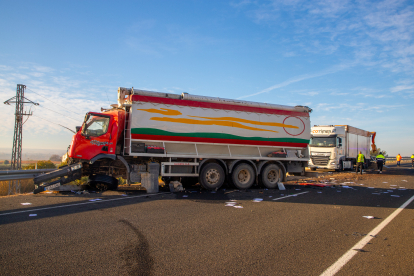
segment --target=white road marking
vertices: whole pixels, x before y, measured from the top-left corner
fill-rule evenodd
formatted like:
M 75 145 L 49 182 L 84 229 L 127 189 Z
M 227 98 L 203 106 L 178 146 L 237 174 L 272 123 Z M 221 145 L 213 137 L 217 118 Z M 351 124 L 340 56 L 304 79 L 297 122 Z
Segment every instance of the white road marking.
M 319 276 L 331 276 L 335 275 L 338 271 L 358 253 L 358 250 L 362 249 L 365 245 L 369 243 L 371 239 L 375 236 L 390 222 L 406 207 L 414 200 L 414 195 L 402 205 L 389 216 L 381 223 L 376 227 L 366 236 L 341 257 L 332 265 Z
M 89 204 L 93 204 L 106 202 L 120 200 L 125 200 L 135 198 L 150 196 L 146 194 L 146 195 L 133 196 L 117 198 L 105 200 L 98 199 L 98 201 L 91 201 L 71 204 L 49 207 L 34 209 L 18 211 L 0 214 L 0 216 L 10 215 L 13 214 L 30 212 L 43 210 L 47 210 L 59 208 L 76 206 Z M 169 192 L 167 192 L 163 193 L 151 194 L 152 195 L 156 195 L 169 194 Z
M 291 195 L 278 198 L 274 199 L 273 200 L 273 201 L 280 200 L 286 198 L 295 196 L 303 194 L 309 193 L 309 191 L 305 192 L 304 192 L 296 194 Z

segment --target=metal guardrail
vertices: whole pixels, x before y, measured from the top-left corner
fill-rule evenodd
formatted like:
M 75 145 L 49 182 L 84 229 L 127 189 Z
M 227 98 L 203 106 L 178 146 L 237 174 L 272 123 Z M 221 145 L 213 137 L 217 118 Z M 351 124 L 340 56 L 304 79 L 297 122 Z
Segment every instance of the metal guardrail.
M 0 181 L 19 180 L 27 179 L 31 179 L 41 174 L 47 173 L 55 170 L 57 169 L 37 169 L 35 170 L 12 170 L 0 171 Z

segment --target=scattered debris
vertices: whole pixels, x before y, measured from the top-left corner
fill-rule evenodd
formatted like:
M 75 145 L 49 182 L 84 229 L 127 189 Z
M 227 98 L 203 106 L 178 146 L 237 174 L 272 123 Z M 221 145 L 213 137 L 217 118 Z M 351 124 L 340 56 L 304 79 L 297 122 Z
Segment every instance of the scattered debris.
M 183 198 L 187 198 L 189 196 L 187 195 L 183 195 Z
M 33 203 L 21 203 L 21 205 L 31 205 Z
M 184 189 L 181 182 L 177 181 L 171 181 L 169 184 L 170 193 L 171 192 L 177 192 L 184 191 Z
M 362 216 L 365 218 L 370 219 L 374 219 L 374 216 Z
M 263 198 L 255 198 L 254 197 L 253 202 L 259 202 L 263 201 Z
M 301 183 L 298 183 L 299 185 L 306 186 L 324 187 L 329 187 L 333 186 L 329 184 L 317 183 L 310 183 L 305 182 Z M 299 190 L 301 189 L 297 189 L 295 190 Z
M 94 202 L 95 201 L 99 201 L 103 199 L 98 198 L 96 199 L 92 199 L 88 201 Z
M 277 185 L 278 183 L 278 189 L 281 190 L 286 190 L 286 189 L 283 183 L 278 182 Z
M 29 217 L 33 217 L 37 216 L 37 214 L 29 214 Z

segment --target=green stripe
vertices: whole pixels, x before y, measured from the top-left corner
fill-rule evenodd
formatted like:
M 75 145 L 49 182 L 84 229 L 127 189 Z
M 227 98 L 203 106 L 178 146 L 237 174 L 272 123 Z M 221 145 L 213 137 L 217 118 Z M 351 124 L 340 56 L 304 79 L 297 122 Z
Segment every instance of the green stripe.
M 274 138 L 252 137 L 244 137 L 230 134 L 220 133 L 197 132 L 191 133 L 183 133 L 171 132 L 157 129 L 149 128 L 134 128 L 130 130 L 132 134 L 160 135 L 167 136 L 187 137 L 210 138 L 224 139 L 247 140 L 260 141 L 281 142 L 300 143 L 304 143 L 309 144 L 309 140 L 305 139 L 293 138 Z

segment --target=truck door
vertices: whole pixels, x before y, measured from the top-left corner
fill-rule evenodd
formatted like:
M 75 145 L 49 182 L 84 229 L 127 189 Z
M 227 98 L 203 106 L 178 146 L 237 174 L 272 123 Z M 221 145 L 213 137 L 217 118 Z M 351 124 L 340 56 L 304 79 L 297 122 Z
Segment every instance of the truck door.
M 93 113 L 88 113 L 85 118 L 84 123 L 82 127 L 80 140 L 77 147 L 76 154 L 78 158 L 89 160 L 99 154 L 114 154 L 114 152 L 108 152 L 109 147 L 113 143 L 111 140 L 111 131 L 113 120 L 112 116 L 108 115 Z

